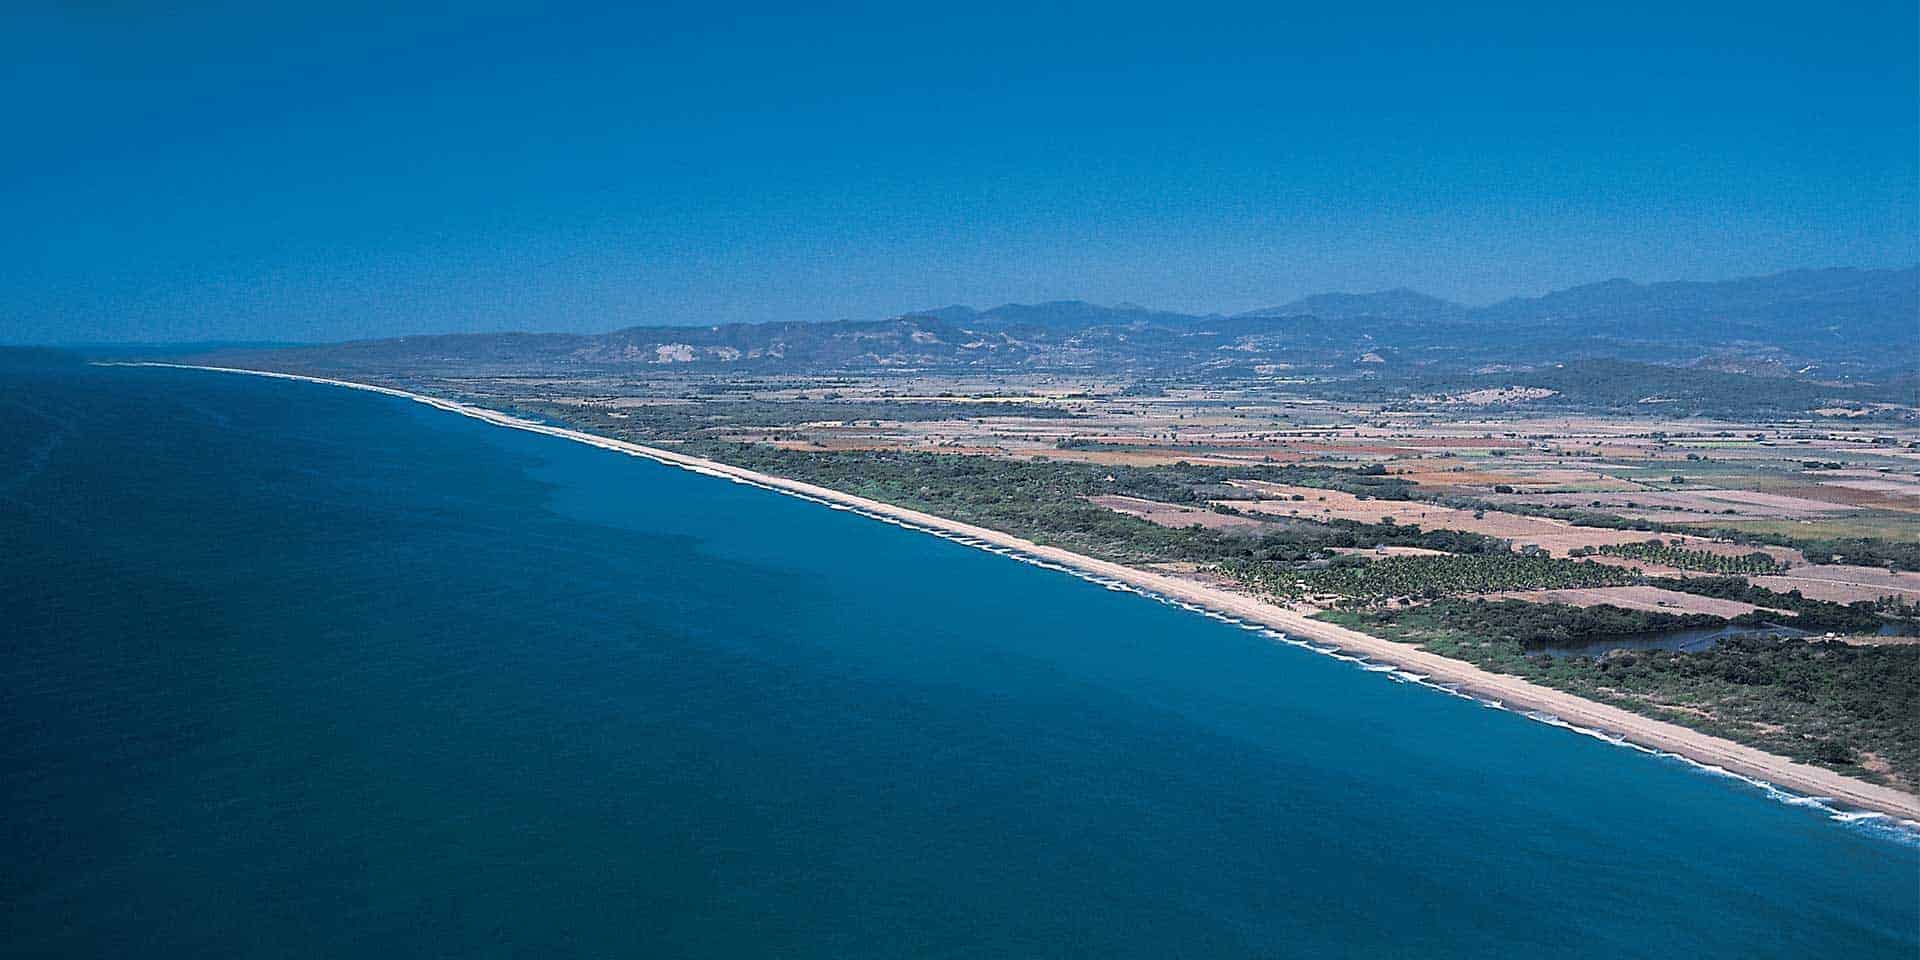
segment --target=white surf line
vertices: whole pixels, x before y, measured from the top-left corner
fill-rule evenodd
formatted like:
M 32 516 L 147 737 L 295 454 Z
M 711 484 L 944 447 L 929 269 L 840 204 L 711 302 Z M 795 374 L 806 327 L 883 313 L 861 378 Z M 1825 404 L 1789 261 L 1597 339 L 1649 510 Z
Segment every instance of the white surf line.
M 1911 845 L 1920 845 L 1920 799 L 1818 768 L 1809 771 L 1842 781 L 1845 800 L 1784 786 L 1761 776 L 1731 769 L 1743 752 L 1778 760 L 1762 751 L 1679 727 L 1680 732 L 1713 741 L 1731 758 L 1727 766 L 1633 739 L 1629 734 L 1571 722 L 1548 708 L 1514 707 L 1500 697 L 1499 690 L 1475 692 L 1474 677 L 1445 682 L 1411 670 L 1412 666 L 1457 673 L 1480 668 L 1410 648 L 1348 650 L 1322 635 L 1320 646 L 1272 628 L 1269 622 L 1286 616 L 1301 622 L 1295 629 L 1333 635 L 1333 625 L 1316 622 L 1257 600 L 1208 596 L 1198 584 L 1182 589 L 1172 578 L 1041 546 L 1008 534 L 862 498 L 823 487 L 660 449 L 533 421 L 492 410 L 389 387 L 313 376 L 215 366 L 145 361 L 96 361 L 94 365 L 186 369 L 256 376 L 362 390 L 411 401 L 494 425 L 556 437 L 801 499 L 985 551 L 1117 590 L 1136 594 L 1226 623 L 1262 632 L 1268 638 L 1386 675 L 1390 680 L 1431 689 L 1652 756 L 1679 761 L 1699 771 L 1740 781 L 1785 804 L 1817 809 L 1836 822 L 1864 828 Z M 1536 691 L 1549 702 L 1559 697 L 1577 698 L 1515 678 L 1491 675 L 1513 700 Z M 1386 660 L 1403 659 L 1405 663 L 1378 663 L 1367 654 Z M 1248 609 L 1219 610 L 1230 601 Z M 1661 721 L 1627 715 L 1656 725 L 1675 726 Z M 1592 703 L 1596 713 L 1619 709 Z M 1136 581 L 1169 584 L 1166 591 Z

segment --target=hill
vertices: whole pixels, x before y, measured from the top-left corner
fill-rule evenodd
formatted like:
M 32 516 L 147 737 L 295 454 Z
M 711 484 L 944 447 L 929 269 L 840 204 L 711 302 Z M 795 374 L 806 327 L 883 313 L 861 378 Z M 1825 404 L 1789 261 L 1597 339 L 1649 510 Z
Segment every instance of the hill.
M 1808 270 L 1722 282 L 1635 283 L 1618 279 L 1472 309 L 1407 290 L 1314 296 L 1281 307 L 1232 316 L 1187 314 L 1073 301 L 1003 305 L 982 311 L 956 305 L 882 320 L 628 327 L 603 334 L 470 334 L 410 337 L 269 351 L 233 350 L 210 352 L 209 359 L 324 369 L 510 370 L 675 369 L 777 373 L 920 371 L 979 372 L 1049 371 L 1209 378 L 1307 374 L 1330 378 L 1427 378 L 1602 359 L 1805 378 L 1883 380 L 1911 374 L 1920 346 L 1920 266 L 1903 270 Z

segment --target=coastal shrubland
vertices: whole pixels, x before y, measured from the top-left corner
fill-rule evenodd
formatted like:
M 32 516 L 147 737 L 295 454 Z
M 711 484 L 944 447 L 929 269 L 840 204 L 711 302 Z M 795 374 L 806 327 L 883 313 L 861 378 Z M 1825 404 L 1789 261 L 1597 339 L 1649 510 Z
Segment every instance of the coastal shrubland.
M 1579 606 L 1518 600 L 1450 599 L 1415 606 L 1333 614 L 1327 617 L 1350 626 L 1361 623 L 1387 630 L 1405 630 L 1515 644 L 1527 652 L 1555 645 L 1576 645 L 1598 640 L 1676 630 L 1727 626 L 1728 620 L 1707 614 L 1686 614 L 1629 609 L 1607 605 Z
M 1864 566 L 1882 566 L 1893 570 L 1920 571 L 1920 543 L 1909 540 L 1891 540 L 1880 538 L 1827 538 L 1813 539 L 1752 535 L 1752 542 L 1778 543 L 1797 548 L 1810 559 L 1817 558 L 1819 562 Z M 1744 535 L 1739 531 L 1727 531 L 1736 536 Z
M 1780 592 L 1752 584 L 1739 577 L 1693 577 L 1651 578 L 1648 583 L 1667 589 L 1719 599 L 1738 601 L 1769 609 L 1787 611 L 1795 615 L 1790 625 L 1813 632 L 1825 631 L 1873 633 L 1882 626 L 1884 616 L 1912 616 L 1911 606 L 1891 597 L 1876 601 L 1867 601 L 1845 604 L 1806 598 L 1797 591 Z M 1757 611 L 1739 619 L 1751 622 L 1782 619 L 1762 611 Z
M 785 449 L 769 445 L 709 443 L 678 448 L 729 463 L 999 530 L 1038 542 L 1121 562 L 1298 562 L 1343 549 L 1403 546 L 1468 553 L 1492 553 L 1507 550 L 1503 541 L 1474 534 L 1407 525 L 1291 520 L 1267 522 L 1242 532 L 1201 527 L 1171 528 L 1090 503 L 1090 496 L 1119 495 L 1183 506 L 1203 506 L 1210 495 L 1230 492 L 1227 481 L 1259 477 L 1306 485 L 1374 491 L 1385 498 L 1406 488 L 1406 481 L 1372 472 L 1331 468 L 1230 467 L 1184 464 L 1150 467 L 1102 466 L 1067 460 L 1013 460 L 981 456 L 905 451 L 818 451 Z
M 1539 611 L 1552 605 L 1455 600 L 1414 607 L 1327 611 L 1321 617 L 1371 634 L 1410 643 L 1496 671 L 1743 742 L 1790 757 L 1910 789 L 1920 782 L 1920 644 L 1865 645 L 1748 635 L 1730 637 L 1704 651 L 1616 650 L 1599 657 L 1551 656 L 1535 652 L 1549 625 L 1565 632 L 1550 639 L 1582 640 L 1607 636 L 1593 631 L 1632 626 L 1658 630 L 1685 626 L 1676 615 L 1590 608 Z

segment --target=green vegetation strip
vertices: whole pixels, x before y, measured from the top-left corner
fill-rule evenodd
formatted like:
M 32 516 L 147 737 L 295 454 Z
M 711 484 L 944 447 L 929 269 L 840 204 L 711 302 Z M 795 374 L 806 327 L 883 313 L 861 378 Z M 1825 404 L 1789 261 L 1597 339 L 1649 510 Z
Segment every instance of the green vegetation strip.
M 1555 657 L 1530 652 L 1524 640 L 1603 638 L 1625 628 L 1669 629 L 1675 615 L 1545 605 L 1454 600 L 1406 609 L 1345 610 L 1323 613 L 1322 618 L 1375 635 L 1410 643 L 1490 669 L 1858 776 L 1911 788 L 1920 781 L 1920 645 L 1854 646 L 1838 642 L 1746 636 L 1729 638 L 1707 651 L 1617 650 L 1600 657 Z
M 1436 556 L 1392 557 L 1370 560 L 1349 557 L 1321 568 L 1293 569 L 1270 563 L 1244 562 L 1221 565 L 1224 573 L 1286 601 L 1332 593 L 1350 602 L 1375 603 L 1398 599 L 1430 599 L 1460 594 L 1546 589 L 1585 588 L 1629 585 L 1641 578 L 1635 570 L 1589 562 L 1524 554 L 1498 553 L 1478 556 Z
M 1577 549 L 1572 554 L 1576 556 L 1595 554 L 1614 556 L 1685 570 L 1729 574 L 1763 575 L 1782 572 L 1787 566 L 1771 555 L 1758 551 L 1736 556 L 1676 546 L 1655 539 L 1642 542 Z

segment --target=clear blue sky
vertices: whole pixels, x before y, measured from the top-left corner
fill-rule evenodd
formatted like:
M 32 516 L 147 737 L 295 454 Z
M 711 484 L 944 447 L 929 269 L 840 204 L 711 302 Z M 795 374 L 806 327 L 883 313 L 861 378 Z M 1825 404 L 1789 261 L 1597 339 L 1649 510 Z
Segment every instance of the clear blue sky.
M 625 11 L 472 5 L 394 17 L 376 5 L 192 4 L 165 14 L 114 2 L 0 16 L 0 70 L 5 70 L 0 341 L 331 339 L 448 330 L 599 330 L 634 324 L 878 317 L 943 304 L 1078 298 L 1193 310 L 1248 310 L 1314 292 L 1404 285 L 1473 303 L 1611 277 L 1713 279 L 1804 266 L 1896 266 L 1920 260 L 1920 12 L 1900 3 L 1530 3 L 1452 10 L 1445 4 L 1251 4 L 840 6 L 796 13 L 708 3 Z

